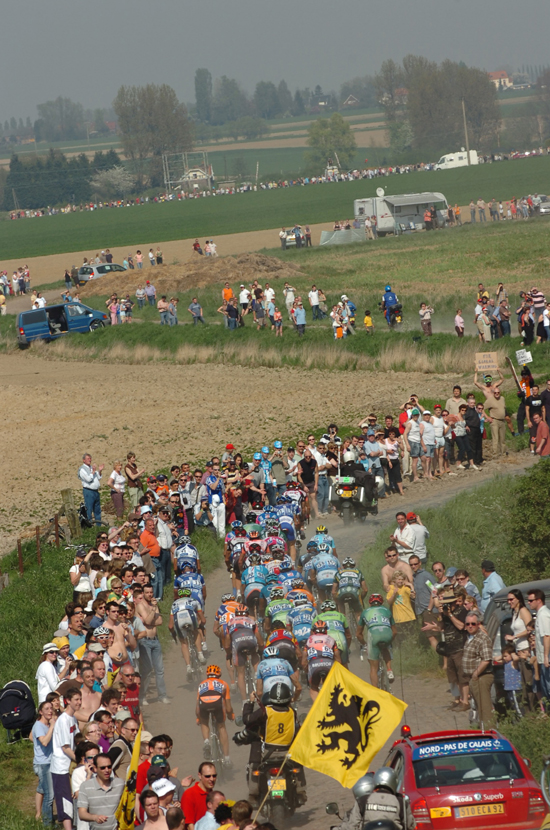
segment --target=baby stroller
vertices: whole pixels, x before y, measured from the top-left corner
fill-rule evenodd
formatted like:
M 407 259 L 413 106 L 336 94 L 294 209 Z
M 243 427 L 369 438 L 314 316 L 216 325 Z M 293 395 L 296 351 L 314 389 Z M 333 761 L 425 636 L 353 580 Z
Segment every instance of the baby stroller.
M 30 688 L 24 681 L 15 680 L 6 684 L 0 692 L 0 716 L 1 722 L 7 732 L 7 742 L 12 743 L 24 738 L 28 738 L 36 718 L 36 706 Z

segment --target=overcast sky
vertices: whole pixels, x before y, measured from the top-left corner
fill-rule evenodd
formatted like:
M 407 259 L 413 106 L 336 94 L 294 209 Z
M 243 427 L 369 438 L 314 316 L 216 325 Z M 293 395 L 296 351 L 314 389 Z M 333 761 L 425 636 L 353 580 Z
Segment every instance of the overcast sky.
M 343 80 L 375 72 L 388 56 L 400 61 L 408 52 L 439 61 L 448 58 L 492 71 L 497 66 L 550 63 L 550 2 L 544 0 L 378 0 L 187 0 L 15 0 L 3 13 L 4 77 L 0 89 L 0 118 L 37 116 L 36 105 L 61 95 L 80 102 L 86 107 L 109 106 L 121 84 L 169 83 L 183 101 L 194 101 L 194 73 L 197 67 L 208 67 L 215 78 L 224 74 L 235 78 L 251 93 L 258 80 L 286 80 L 291 90 L 320 83 L 324 90 L 338 89 Z

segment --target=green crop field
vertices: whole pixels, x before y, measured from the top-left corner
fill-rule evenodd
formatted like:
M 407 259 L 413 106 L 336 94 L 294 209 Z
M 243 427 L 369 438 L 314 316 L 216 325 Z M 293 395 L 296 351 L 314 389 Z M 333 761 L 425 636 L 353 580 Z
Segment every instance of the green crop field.
M 450 203 L 465 204 L 481 195 L 487 199 L 493 197 L 505 199 L 531 192 L 550 192 L 550 157 L 545 156 L 438 172 L 416 172 L 397 177 L 332 184 L 303 186 L 194 200 L 181 203 L 173 202 L 120 209 L 62 215 L 38 219 L 0 222 L 0 249 L 4 258 L 9 259 L 84 250 L 95 251 L 98 247 L 143 246 L 175 239 L 210 236 L 274 228 L 295 223 L 319 223 L 352 216 L 354 199 L 375 195 L 376 187 L 383 185 L 389 193 L 418 192 L 429 190 L 442 191 Z

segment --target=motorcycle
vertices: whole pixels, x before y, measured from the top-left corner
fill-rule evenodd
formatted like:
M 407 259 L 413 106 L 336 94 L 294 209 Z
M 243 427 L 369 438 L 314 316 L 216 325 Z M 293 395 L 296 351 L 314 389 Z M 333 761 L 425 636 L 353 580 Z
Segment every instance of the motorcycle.
M 268 751 L 263 757 L 258 767 L 254 768 L 249 767 L 247 773 L 250 796 L 255 796 L 260 804 L 266 799 L 262 812 L 266 813 L 269 821 L 278 828 L 285 827 L 288 820 L 306 800 L 305 792 L 305 781 L 303 777 L 303 769 L 290 759 L 283 765 L 285 755 L 274 755 Z M 304 783 L 300 785 L 300 775 Z
M 402 325 L 403 321 L 402 304 L 398 302 L 387 309 L 388 311 L 389 320 L 388 324 L 391 329 L 400 329 Z M 387 322 L 386 312 L 386 308 L 384 303 L 379 303 L 379 308 L 386 318 Z
M 378 484 L 375 477 L 371 477 L 370 487 L 359 485 L 354 476 L 342 476 L 338 475 L 333 478 L 329 492 L 329 499 L 336 507 L 345 525 L 349 525 L 355 518 L 364 522 L 369 514 L 376 515 L 378 511 Z

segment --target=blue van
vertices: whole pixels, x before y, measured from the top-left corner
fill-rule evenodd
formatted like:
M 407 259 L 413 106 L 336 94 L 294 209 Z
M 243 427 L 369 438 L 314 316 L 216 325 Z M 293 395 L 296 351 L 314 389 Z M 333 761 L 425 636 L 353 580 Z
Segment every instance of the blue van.
M 56 339 L 71 332 L 87 332 L 96 330 L 111 322 L 108 314 L 88 307 L 77 301 L 74 301 L 22 312 L 18 315 L 17 326 L 18 343 L 21 349 L 38 339 L 51 340 Z

